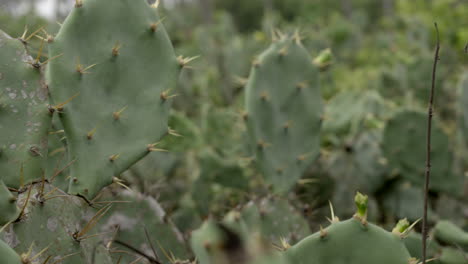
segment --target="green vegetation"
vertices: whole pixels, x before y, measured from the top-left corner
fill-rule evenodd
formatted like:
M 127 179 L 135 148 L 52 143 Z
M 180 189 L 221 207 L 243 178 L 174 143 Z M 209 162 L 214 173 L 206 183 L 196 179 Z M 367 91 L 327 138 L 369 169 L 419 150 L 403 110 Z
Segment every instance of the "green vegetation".
M 468 6 L 463 1 L 345 0 L 341 1 L 271 0 L 256 1 L 204 0 L 147 3 L 143 0 L 76 0 L 68 5 L 70 12 L 55 11 L 57 21 L 45 19 L 11 1 L 6 1 L 0 17 L 0 101 L 0 263 L 41 264 L 77 263 L 224 264 L 289 264 L 360 263 L 419 264 L 422 257 L 421 219 L 423 211 L 427 108 L 436 36 L 432 27 L 435 20 L 440 28 L 441 51 L 436 83 L 435 110 L 432 131 L 432 170 L 429 195 L 427 259 L 436 264 L 465 264 L 468 257 L 468 133 L 468 55 L 465 50 L 468 40 Z

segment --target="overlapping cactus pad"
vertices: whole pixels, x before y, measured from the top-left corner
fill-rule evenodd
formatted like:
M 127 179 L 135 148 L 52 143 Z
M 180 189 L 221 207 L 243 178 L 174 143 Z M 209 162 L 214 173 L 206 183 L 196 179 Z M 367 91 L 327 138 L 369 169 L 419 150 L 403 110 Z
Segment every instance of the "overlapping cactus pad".
M 58 57 L 49 64 L 47 75 L 52 100 L 58 111 L 63 125 L 69 146 L 70 160 L 74 161 L 70 168 L 71 177 L 70 192 L 92 198 L 103 187 L 112 183 L 113 177 L 117 176 L 154 149 L 155 145 L 167 131 L 167 121 L 171 95 L 181 66 L 176 57 L 156 9 L 147 4 L 144 0 L 105 1 L 89 0 L 77 4 L 62 26 L 54 41 L 49 45 L 50 57 Z
M 45 170 L 45 160 L 47 156 L 47 138 L 52 116 L 48 109 L 48 95 L 47 87 L 42 77 L 42 69 L 36 65 L 37 61 L 29 56 L 24 45 L 20 40 L 12 38 L 0 30 L 0 129 L 1 133 L 0 140 L 0 179 L 9 187 L 18 188 L 24 184 L 41 178 Z
M 394 116 L 388 123 L 385 128 L 383 140 L 383 148 L 384 154 L 388 160 L 389 166 L 406 179 L 413 183 L 420 185 L 423 183 L 425 167 L 425 145 L 421 143 L 426 136 L 426 116 L 424 113 L 415 111 L 404 111 Z M 451 173 L 452 159 L 449 144 L 448 137 L 436 122 L 432 132 L 432 166 L 433 168 L 431 184 L 430 186 L 431 190 L 457 194 L 462 192 L 463 180 L 462 176 Z M 408 148 L 413 150 L 410 152 L 404 150 Z
M 319 150 L 319 129 L 321 125 L 322 113 L 322 101 L 318 81 L 318 69 L 313 64 L 308 52 L 301 44 L 299 36 L 291 37 L 281 35 L 271 46 L 254 61 L 253 66 L 246 89 L 246 113 L 244 117 L 247 122 L 250 144 L 255 153 L 258 163 L 267 183 L 272 184 L 275 192 L 284 192 L 289 190 L 302 175 L 305 170 L 317 157 Z

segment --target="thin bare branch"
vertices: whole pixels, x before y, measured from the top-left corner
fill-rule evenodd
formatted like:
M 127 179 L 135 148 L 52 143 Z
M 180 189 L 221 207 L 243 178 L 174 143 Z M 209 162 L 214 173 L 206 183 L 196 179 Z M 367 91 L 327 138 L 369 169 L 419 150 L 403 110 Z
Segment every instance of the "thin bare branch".
M 424 194 L 424 209 L 423 213 L 422 234 L 422 264 L 426 264 L 426 256 L 427 232 L 428 234 L 427 225 L 428 197 L 429 189 L 431 166 L 431 132 L 433 111 L 434 95 L 437 65 L 439 58 L 440 43 L 439 34 L 437 23 L 434 23 L 437 39 L 432 72 L 432 81 L 429 100 L 428 107 L 427 135 L 426 140 L 426 169 L 425 173 Z

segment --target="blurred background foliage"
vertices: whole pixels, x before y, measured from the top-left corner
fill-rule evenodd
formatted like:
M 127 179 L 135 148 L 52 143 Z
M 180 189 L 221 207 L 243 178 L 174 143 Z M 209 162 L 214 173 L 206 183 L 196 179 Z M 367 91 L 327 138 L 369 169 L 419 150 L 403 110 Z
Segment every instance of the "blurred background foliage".
M 161 0 L 164 23 L 179 55 L 200 56 L 181 76 L 169 125 L 182 137 L 169 137 L 162 143 L 169 153 L 158 153 L 147 158 L 126 173 L 125 178 L 131 187 L 158 197 L 166 209 L 171 212 L 175 222 L 186 231 L 198 226 L 200 220 L 210 215 L 221 216 L 237 205 L 268 196 L 269 191 L 255 167 L 245 141 L 245 128 L 242 118 L 244 85 L 249 74 L 251 64 L 257 55 L 269 45 L 274 30 L 292 33 L 297 32 L 313 58 L 329 47 L 333 54 L 333 63 L 321 73 L 321 90 L 326 103 L 320 156 L 289 195 L 288 199 L 309 221 L 314 230 L 327 219 L 329 199 L 335 206 L 335 212 L 344 218 L 353 213 L 352 198 L 356 189 L 371 194 L 372 219 L 384 225 L 392 226 L 396 219 L 405 216 L 415 221 L 421 214 L 422 199 L 421 186 L 406 179 L 384 153 L 384 147 L 393 145 L 383 134 L 388 121 L 399 113 L 406 111 L 425 111 L 430 83 L 435 37 L 434 22 L 438 22 L 442 47 L 438 73 L 435 109 L 438 126 L 448 139 L 446 145 L 451 155 L 448 173 L 455 175 L 454 191 L 432 191 L 431 196 L 432 222 L 447 217 L 463 227 L 468 228 L 467 179 L 468 158 L 462 123 L 463 111 L 459 97 L 465 85 L 461 81 L 468 76 L 468 55 L 464 50 L 468 40 L 468 2 L 464 0 L 172 0 Z M 0 0 L 0 28 L 12 36 L 20 37 L 27 27 L 29 34 L 41 28 L 51 34 L 55 33 L 74 1 L 66 0 L 44 1 L 26 0 Z M 39 50 L 40 40 L 36 39 L 31 46 L 33 55 Z M 424 145 L 424 138 L 420 138 L 419 145 Z M 404 149 L 411 156 L 413 149 Z M 154 177 L 141 177 L 142 173 Z

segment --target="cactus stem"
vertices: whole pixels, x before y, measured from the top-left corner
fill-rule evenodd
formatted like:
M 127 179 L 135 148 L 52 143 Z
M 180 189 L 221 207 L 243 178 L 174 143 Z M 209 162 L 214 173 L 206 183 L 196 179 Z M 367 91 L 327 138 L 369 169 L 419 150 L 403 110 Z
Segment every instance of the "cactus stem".
M 117 111 L 118 112 L 113 112 L 113 116 L 114 120 L 119 120 L 121 115 L 123 112 L 124 111 L 126 110 L 128 106 L 124 106 L 124 107 Z

